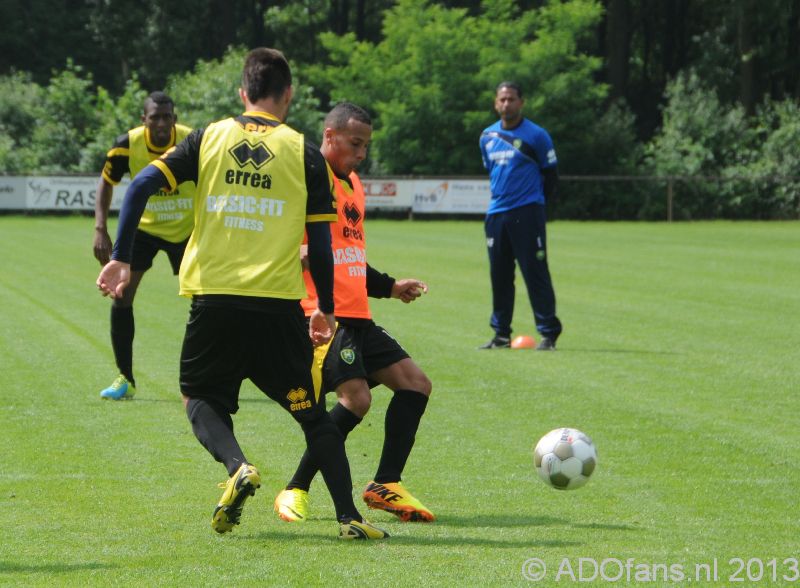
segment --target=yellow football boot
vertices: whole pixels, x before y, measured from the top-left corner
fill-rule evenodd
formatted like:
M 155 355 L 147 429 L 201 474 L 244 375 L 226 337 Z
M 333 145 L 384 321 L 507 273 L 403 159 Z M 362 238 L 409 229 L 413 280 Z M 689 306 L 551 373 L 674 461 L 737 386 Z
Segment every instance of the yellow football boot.
M 242 464 L 235 474 L 226 482 L 218 485 L 225 489 L 221 498 L 213 513 L 211 525 L 214 530 L 219 533 L 224 533 L 232 530 L 233 526 L 238 525 L 244 503 L 249 496 L 253 496 L 261 481 L 259 472 L 255 467 L 249 464 Z
M 287 522 L 304 522 L 307 518 L 309 501 L 308 492 L 298 488 L 286 489 L 279 493 L 274 502 L 274 509 L 280 518 Z
M 435 518 L 434 514 L 418 500 L 399 482 L 382 484 L 371 481 L 367 486 L 362 497 L 369 508 L 382 510 L 392 513 L 405 522 L 433 522 Z
M 340 528 L 339 539 L 348 540 L 381 540 L 390 537 L 387 532 L 371 524 L 365 520 L 359 521 L 356 519 L 347 519 L 340 522 Z

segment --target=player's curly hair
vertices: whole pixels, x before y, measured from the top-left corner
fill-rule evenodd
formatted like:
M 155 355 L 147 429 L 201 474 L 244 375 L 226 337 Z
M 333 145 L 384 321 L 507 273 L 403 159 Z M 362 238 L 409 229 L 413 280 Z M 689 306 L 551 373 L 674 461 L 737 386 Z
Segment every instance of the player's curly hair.
M 250 51 L 246 57 L 243 69 L 241 84 L 250 102 L 254 103 L 265 98 L 279 99 L 292 84 L 292 76 L 289 64 L 282 52 L 276 49 L 262 47 Z

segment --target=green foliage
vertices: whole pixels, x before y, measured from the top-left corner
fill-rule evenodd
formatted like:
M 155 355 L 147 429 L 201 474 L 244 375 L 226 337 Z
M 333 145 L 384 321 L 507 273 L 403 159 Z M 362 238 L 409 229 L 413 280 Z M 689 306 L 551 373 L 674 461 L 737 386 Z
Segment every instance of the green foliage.
M 800 154 L 797 147 L 800 143 L 800 107 L 795 101 L 787 100 L 780 102 L 765 101 L 757 111 L 754 140 L 742 164 L 728 167 L 723 173 L 751 179 L 747 182 L 739 182 L 744 185 L 740 191 L 732 195 L 729 204 L 741 218 L 800 218 Z
M 194 128 L 203 127 L 214 121 L 240 113 L 242 109 L 242 104 L 237 91 L 241 82 L 241 72 L 246 50 L 242 48 L 230 48 L 221 60 L 197 61 L 193 71 L 171 76 L 166 87 L 166 92 L 173 98 L 179 117 L 179 121 Z
M 267 8 L 263 16 L 264 29 L 268 37 L 272 40 L 271 45 L 284 51 L 295 61 L 303 63 L 313 63 L 318 59 L 321 48 L 318 35 L 325 27 L 329 2 L 325 0 L 301 0 L 280 5 L 276 4 Z
M 593 33 L 602 15 L 602 6 L 594 0 L 573 0 L 569 2 L 550 2 L 531 16 L 535 38 L 521 46 L 518 59 L 514 54 L 506 58 L 513 66 L 507 77 L 521 79 L 525 87 L 531 87 L 531 95 L 526 106 L 527 115 L 539 120 L 552 135 L 559 155 L 560 167 L 565 173 L 576 172 L 585 173 L 586 167 L 591 166 L 596 154 L 586 148 L 587 131 L 593 128 L 605 109 L 604 102 L 608 94 L 608 87 L 595 81 L 602 64 L 601 58 L 583 53 L 582 46 Z
M 80 169 L 86 171 L 96 171 L 101 169 L 104 163 L 107 152 L 114 142 L 115 138 L 130 129 L 140 125 L 143 112 L 143 103 L 148 93 L 140 86 L 137 76 L 133 76 L 126 84 L 123 94 L 114 100 L 104 88 L 100 87 L 97 90 L 96 108 L 99 115 L 99 124 L 91 139 L 81 151 L 81 160 Z
M 568 168 L 592 157 L 582 146 L 586 132 L 600 115 L 607 88 L 593 80 L 601 61 L 581 51 L 581 44 L 590 36 L 601 15 L 601 6 L 593 0 L 547 3 L 541 8 L 520 13 L 512 0 L 487 0 L 480 15 L 471 17 L 465 9 L 454 9 L 422 0 L 402 0 L 384 15 L 383 40 L 376 44 L 356 41 L 354 35 L 321 35 L 333 65 L 324 71 L 314 70 L 334 100 L 354 100 L 375 113 L 374 157 L 381 171 L 406 174 L 483 174 L 476 141 L 481 129 L 497 119 L 492 110 L 495 84 L 504 79 L 516 79 L 526 91 L 528 115 L 550 130 Z
M 368 174 L 484 175 L 476 140 L 481 129 L 495 121 L 494 88 L 501 79 L 517 80 L 525 90 L 525 115 L 547 129 L 555 141 L 561 175 L 654 175 L 674 177 L 676 218 L 797 218 L 800 214 L 800 167 L 795 146 L 800 135 L 798 104 L 783 97 L 797 95 L 796 58 L 791 50 L 800 9 L 792 3 L 760 6 L 741 0 L 731 7 L 712 4 L 627 3 L 630 58 L 625 100 L 608 101 L 598 34 L 606 25 L 601 0 L 577 0 L 438 2 L 431 0 L 380 0 L 355 10 L 348 4 L 318 0 L 228 3 L 211 0 L 148 0 L 131 6 L 120 0 L 88 0 L 66 7 L 41 0 L 25 3 L 16 0 L 0 11 L 19 17 L 21 24 L 1 41 L 0 75 L 0 174 L 98 172 L 114 138 L 140 122 L 142 99 L 171 73 L 165 88 L 174 98 L 180 121 L 196 128 L 242 111 L 237 91 L 245 47 L 266 43 L 286 50 L 295 74 L 295 96 L 287 123 L 319 143 L 324 114 L 335 101 L 351 100 L 369 109 L 376 124 L 371 153 L 361 170 Z M 551 214 L 562 218 L 663 219 L 666 181 L 623 183 L 566 180 Z M 748 96 L 769 86 L 771 95 L 747 110 L 738 103 L 745 78 L 730 75 L 750 59 L 758 62 Z M 28 31 L 53 31 L 53 22 L 40 23 L 35 16 L 44 12 L 63 24 L 57 48 L 39 39 L 33 52 Z M 72 48 L 64 69 L 47 74 L 56 55 L 63 55 L 62 45 Z M 660 110 L 659 92 L 671 75 Z M 17 62 L 30 67 L 31 73 L 16 72 Z M 735 48 L 748 39 L 747 56 Z M 758 36 L 741 38 L 745 29 Z M 88 57 L 102 55 L 99 65 Z
M 585 181 L 561 181 L 552 216 L 574 219 L 607 219 L 612 220 L 650 218 L 664 218 L 663 206 L 651 211 L 646 185 L 639 182 L 628 182 L 598 179 Z M 592 155 L 581 163 L 579 170 L 582 175 L 606 176 L 622 175 L 627 176 L 640 175 L 640 164 L 643 157 L 643 150 L 636 136 L 634 115 L 623 101 L 613 101 L 604 114 L 590 123 L 589 129 L 581 134 L 583 151 Z M 575 167 L 567 162 L 561 169 Z M 563 162 L 565 156 L 562 150 L 558 155 Z
M 0 173 L 11 174 L 21 174 L 37 169 L 39 162 L 39 153 L 33 140 L 34 130 L 47 113 L 44 108 L 44 90 L 32 80 L 30 74 L 16 73 L 8 76 L 0 77 Z
M 691 71 L 677 77 L 668 87 L 663 126 L 646 147 L 648 167 L 653 174 L 664 176 L 690 177 L 676 183 L 676 216 L 680 218 L 797 218 L 800 207 L 800 159 L 796 155 L 796 145 L 800 137 L 800 108 L 792 101 L 777 102 L 765 101 L 752 119 L 748 119 L 739 104 L 728 105 L 721 103 L 715 90 L 707 85 L 696 73 Z
M 92 76 L 81 67 L 68 60 L 64 70 L 54 73 L 48 85 L 44 88 L 32 81 L 30 75 L 21 73 L 0 77 L 0 173 L 13 174 L 40 173 L 97 173 L 102 167 L 105 155 L 117 136 L 140 124 L 144 99 L 147 95 L 135 73 L 126 84 L 123 93 L 114 99 L 103 87 L 94 86 Z M 213 121 L 240 113 L 242 105 L 238 95 L 242 65 L 246 51 L 240 48 L 233 48 L 219 61 L 200 61 L 193 72 L 174 76 L 166 89 L 175 102 L 180 122 L 193 127 L 204 126 Z M 320 142 L 322 115 L 313 87 L 302 85 L 295 76 L 295 97 L 287 122 L 296 129 L 307 134 L 313 142 Z
M 335 36 L 327 33 L 321 38 L 335 65 L 325 72 L 332 101 L 351 100 L 370 110 L 376 116 L 372 159 L 380 162 L 378 170 L 395 173 L 439 174 L 459 169 L 461 173 L 478 169 L 477 135 L 464 128 L 464 113 L 474 109 L 474 97 L 481 87 L 477 80 L 479 47 L 474 19 L 467 17 L 465 10 L 453 10 L 414 0 L 401 0 L 395 7 L 385 13 L 383 26 L 384 40 L 376 45 L 356 41 L 353 35 Z
M 199 56 L 207 55 L 208 48 L 215 45 L 216 37 L 212 28 L 216 22 L 212 13 L 210 0 L 142 0 L 134 3 L 124 0 L 85 0 L 91 7 L 84 25 L 97 49 L 104 57 L 106 83 L 118 90 L 124 86 L 134 72 L 138 74 L 148 92 L 162 89 L 169 73 L 188 70 Z M 231 7 L 226 7 L 232 15 L 240 3 L 229 3 Z
M 740 89 L 738 77 L 730 75 L 740 67 L 739 61 L 741 57 L 730 50 L 731 45 L 737 42 L 733 31 L 736 27 L 736 23 L 733 17 L 735 11 L 727 10 L 720 4 L 719 21 L 713 26 L 699 34 L 693 39 L 693 44 L 703 49 L 698 52 L 697 58 L 693 63 L 692 68 L 707 87 L 713 87 L 724 102 L 733 102 L 736 98 Z
M 48 85 L 43 88 L 33 82 L 26 73 L 0 77 L 0 129 L 4 130 L 0 143 L 0 173 L 15 174 L 38 173 L 94 173 L 100 171 L 106 152 L 116 136 L 139 124 L 145 94 L 135 77 L 126 85 L 125 92 L 115 101 L 104 88 L 93 86 L 92 76 L 69 59 L 64 70 L 54 73 Z
M 229 48 L 224 57 L 220 60 L 198 61 L 193 71 L 173 76 L 169 79 L 166 92 L 173 98 L 182 123 L 195 128 L 204 127 L 214 121 L 240 114 L 244 108 L 238 93 L 241 83 L 241 73 L 247 50 L 241 47 Z M 321 122 L 323 114 L 319 112 L 319 102 L 313 94 L 313 88 L 299 83 L 298 76 L 294 74 L 297 68 L 293 68 L 294 98 L 287 120 L 288 124 L 299 131 L 307 134 L 312 141 L 318 142 L 321 131 Z
M 286 122 L 290 126 L 305 135 L 308 140 L 319 146 L 323 129 L 323 120 L 326 113 L 320 109 L 320 100 L 315 96 L 314 87 L 302 84 L 302 80 L 294 75 L 294 95 Z
M 100 125 L 100 116 L 96 107 L 97 97 L 93 96 L 91 74 L 84 74 L 83 68 L 74 64 L 68 59 L 66 69 L 54 76 L 47 87 L 45 99 L 46 109 L 49 115 L 37 125 L 33 133 L 35 143 L 50 146 L 41 155 L 41 167 L 46 173 L 65 171 L 80 171 L 81 148 L 92 140 L 94 132 Z
M 713 173 L 736 159 L 740 133 L 748 131 L 743 109 L 737 106 L 729 107 L 720 103 L 715 91 L 709 87 L 692 71 L 679 76 L 669 85 L 666 96 L 667 102 L 663 115 L 663 125 L 647 149 L 649 159 L 655 171 L 662 175 L 689 175 Z
M 691 71 L 677 77 L 668 87 L 666 97 L 667 102 L 663 114 L 663 125 L 647 146 L 647 162 L 653 174 L 663 176 L 690 176 L 707 177 L 707 180 L 685 182 L 679 185 L 680 195 L 676 200 L 678 217 L 691 218 L 708 218 L 718 215 L 725 203 L 725 195 L 716 179 L 727 166 L 735 163 L 741 153 L 739 146 L 747 143 L 740 137 L 748 133 L 744 110 L 739 106 L 728 107 L 720 102 L 715 91 L 704 83 L 695 72 Z

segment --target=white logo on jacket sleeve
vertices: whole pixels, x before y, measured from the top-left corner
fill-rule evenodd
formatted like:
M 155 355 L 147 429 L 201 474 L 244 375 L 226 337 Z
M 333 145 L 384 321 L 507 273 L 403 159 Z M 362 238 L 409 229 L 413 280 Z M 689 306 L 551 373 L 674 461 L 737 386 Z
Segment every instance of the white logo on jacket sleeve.
M 488 154 L 488 159 L 494 163 L 498 165 L 506 165 L 510 159 L 514 158 L 516 151 L 512 149 L 505 150 L 497 150 L 492 152 Z
M 557 163 L 557 159 L 556 154 L 554 149 L 550 149 L 547 153 L 547 158 L 548 164 L 553 164 Z

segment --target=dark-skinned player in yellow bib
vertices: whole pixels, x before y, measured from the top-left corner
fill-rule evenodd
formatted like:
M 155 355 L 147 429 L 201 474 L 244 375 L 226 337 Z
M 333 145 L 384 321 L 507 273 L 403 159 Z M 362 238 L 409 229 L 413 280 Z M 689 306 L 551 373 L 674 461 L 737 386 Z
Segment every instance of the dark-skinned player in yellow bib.
M 194 435 L 216 460 L 224 464 L 230 477 L 212 516 L 212 528 L 222 534 L 239 523 L 245 499 L 254 494 L 261 481 L 258 469 L 245 457 L 234 434 L 232 416 L 237 412 L 240 384 L 247 378 L 290 413 L 304 430 L 308 450 L 319 466 L 331 494 L 342 539 L 383 539 L 389 535 L 365 521 L 353 503 L 351 477 L 342 434 L 325 410 L 324 397 L 311 378 L 313 346 L 328 342 L 334 331 L 333 262 L 329 224 L 337 219 L 330 172 L 318 148 L 284 123 L 293 94 L 291 70 L 282 52 L 262 47 L 249 52 L 245 61 L 239 93 L 246 112 L 192 132 L 186 140 L 140 173 L 128 189 L 121 209 L 118 236 L 111 259 L 96 282 L 103 295 L 121 296 L 128 281 L 131 240 L 149 195 L 161 185 L 173 186 L 187 180 L 196 180 L 195 223 L 179 272 L 180 294 L 193 298 L 181 353 L 180 387 Z M 308 236 L 308 259 L 320 301 L 307 326 L 300 301 L 306 295 L 298 253 L 305 232 Z
M 131 399 L 136 392 L 133 368 L 133 347 L 135 328 L 133 302 L 144 274 L 152 267 L 154 259 L 159 251 L 165 251 L 173 272 L 177 276 L 186 245 L 193 228 L 194 182 L 184 182 L 172 190 L 158 190 L 151 195 L 136 232 L 131 260 L 131 279 L 122 296 L 113 300 L 110 313 L 110 331 L 112 347 L 119 374 L 111 385 L 101 391 L 100 398 L 116 400 Z M 109 262 L 113 244 L 106 229 L 114 188 L 127 172 L 132 180 L 148 165 L 184 139 L 192 130 L 188 127 L 178 124 L 173 101 L 166 93 L 158 91 L 150 94 L 144 101 L 141 125 L 118 137 L 109 151 L 98 183 L 95 210 L 94 255 L 102 266 Z

